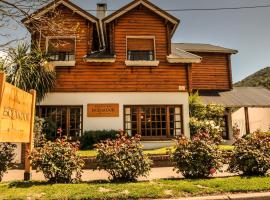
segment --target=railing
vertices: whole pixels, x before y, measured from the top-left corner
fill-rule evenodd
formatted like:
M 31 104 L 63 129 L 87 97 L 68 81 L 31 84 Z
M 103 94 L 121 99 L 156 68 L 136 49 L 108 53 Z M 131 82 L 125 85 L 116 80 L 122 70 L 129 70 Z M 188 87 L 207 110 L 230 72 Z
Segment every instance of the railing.
M 148 61 L 153 61 L 154 59 L 154 51 L 145 51 L 133 50 L 129 50 L 128 53 L 128 60 L 135 61 L 141 60 Z
M 74 61 L 75 59 L 75 54 L 72 52 L 54 52 L 52 53 L 48 53 L 50 61 Z

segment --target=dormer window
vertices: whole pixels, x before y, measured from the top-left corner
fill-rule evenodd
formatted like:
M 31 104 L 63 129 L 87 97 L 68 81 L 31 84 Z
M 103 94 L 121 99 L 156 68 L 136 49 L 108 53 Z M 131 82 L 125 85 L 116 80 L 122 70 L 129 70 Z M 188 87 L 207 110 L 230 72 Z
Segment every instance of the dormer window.
M 55 37 L 51 38 L 47 38 L 47 53 L 49 56 L 51 63 L 55 66 L 75 66 L 75 47 L 76 45 L 75 38 L 66 37 L 68 38 L 62 37 Z
M 155 43 L 155 37 L 153 36 L 128 36 L 126 41 L 127 43 L 127 56 L 126 65 L 129 66 L 158 66 L 159 62 L 159 61 L 156 60 Z

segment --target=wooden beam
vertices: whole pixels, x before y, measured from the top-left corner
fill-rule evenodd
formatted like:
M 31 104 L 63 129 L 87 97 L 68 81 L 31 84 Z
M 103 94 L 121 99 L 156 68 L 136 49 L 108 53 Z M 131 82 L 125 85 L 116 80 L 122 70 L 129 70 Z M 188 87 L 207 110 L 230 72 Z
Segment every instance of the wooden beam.
M 186 64 L 186 72 L 187 76 L 186 74 L 187 80 L 187 86 L 188 92 L 192 92 L 193 89 L 192 84 L 192 64 Z
M 246 107 L 244 108 L 245 116 L 245 122 L 246 130 L 246 134 L 249 134 L 250 132 L 250 125 L 249 116 L 248 107 Z
M 229 75 L 228 73 L 229 77 L 229 83 L 230 89 L 233 89 L 233 86 L 232 73 L 231 59 L 231 55 L 228 55 L 228 71 Z

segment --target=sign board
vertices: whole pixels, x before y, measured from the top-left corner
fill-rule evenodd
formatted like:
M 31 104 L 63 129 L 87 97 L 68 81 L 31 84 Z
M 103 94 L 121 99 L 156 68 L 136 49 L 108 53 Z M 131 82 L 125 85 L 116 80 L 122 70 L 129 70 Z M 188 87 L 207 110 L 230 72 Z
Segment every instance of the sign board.
M 90 117 L 119 117 L 119 104 L 88 104 L 87 111 L 87 116 Z
M 5 76 L 2 72 L 0 75 L 0 142 L 14 142 L 30 143 L 33 125 L 35 102 L 34 94 L 28 93 L 10 84 L 5 82 Z

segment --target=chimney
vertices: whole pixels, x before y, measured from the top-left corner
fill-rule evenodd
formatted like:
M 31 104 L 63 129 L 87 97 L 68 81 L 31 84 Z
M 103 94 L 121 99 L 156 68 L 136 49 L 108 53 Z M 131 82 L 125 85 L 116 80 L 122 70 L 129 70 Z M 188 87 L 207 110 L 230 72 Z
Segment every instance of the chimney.
M 97 12 L 96 10 L 97 13 L 96 14 L 98 19 L 100 19 L 100 20 L 106 17 L 107 11 L 107 4 L 105 3 L 98 3 L 97 6 Z

